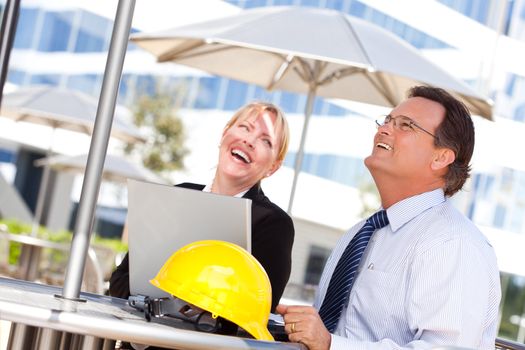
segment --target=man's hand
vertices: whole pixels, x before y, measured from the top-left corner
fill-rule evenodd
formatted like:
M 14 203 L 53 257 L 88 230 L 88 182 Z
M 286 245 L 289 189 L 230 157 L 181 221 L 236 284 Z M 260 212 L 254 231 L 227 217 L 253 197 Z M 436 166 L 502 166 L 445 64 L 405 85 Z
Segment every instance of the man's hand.
M 329 350 L 331 342 L 331 335 L 324 325 L 316 309 L 310 306 L 291 306 L 279 304 L 276 308 L 276 312 L 283 316 L 285 323 L 285 330 L 287 333 L 290 341 L 304 344 L 311 350 Z

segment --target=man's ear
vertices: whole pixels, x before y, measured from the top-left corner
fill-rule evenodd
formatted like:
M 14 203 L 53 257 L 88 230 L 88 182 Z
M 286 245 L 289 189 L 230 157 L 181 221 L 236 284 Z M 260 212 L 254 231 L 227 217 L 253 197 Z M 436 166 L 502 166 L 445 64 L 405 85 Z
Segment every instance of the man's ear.
M 434 157 L 431 164 L 431 168 L 434 170 L 438 170 L 446 168 L 448 165 L 452 164 L 455 160 L 455 154 L 451 149 L 447 148 L 442 148 L 440 149 L 439 149 L 435 152 Z

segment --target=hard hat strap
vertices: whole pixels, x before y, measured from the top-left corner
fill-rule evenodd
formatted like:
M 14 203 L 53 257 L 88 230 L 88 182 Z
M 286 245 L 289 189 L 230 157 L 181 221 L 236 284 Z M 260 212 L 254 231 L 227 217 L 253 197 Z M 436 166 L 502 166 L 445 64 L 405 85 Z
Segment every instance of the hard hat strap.
M 132 307 L 144 313 L 145 318 L 148 322 L 151 321 L 151 317 L 170 317 L 180 319 L 194 323 L 196 330 L 215 333 L 220 328 L 220 318 L 212 314 L 193 305 L 187 303 L 179 299 L 165 298 L 157 298 L 153 299 L 147 296 L 141 295 L 133 295 L 128 298 L 128 304 Z

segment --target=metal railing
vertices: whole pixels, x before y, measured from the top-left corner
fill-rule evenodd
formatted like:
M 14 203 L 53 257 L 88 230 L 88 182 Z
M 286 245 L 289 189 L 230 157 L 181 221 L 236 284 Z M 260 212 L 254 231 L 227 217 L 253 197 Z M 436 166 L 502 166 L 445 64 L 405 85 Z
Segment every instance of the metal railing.
M 498 350 L 525 350 L 525 344 L 523 344 L 508 340 L 500 338 L 496 339 L 495 349 Z

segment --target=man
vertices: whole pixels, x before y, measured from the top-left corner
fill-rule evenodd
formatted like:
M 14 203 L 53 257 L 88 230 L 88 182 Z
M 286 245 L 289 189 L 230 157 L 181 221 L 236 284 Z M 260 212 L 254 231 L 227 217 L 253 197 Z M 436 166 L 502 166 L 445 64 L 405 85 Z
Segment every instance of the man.
M 498 269 L 493 249 L 475 225 L 455 209 L 447 198 L 461 189 L 469 175 L 471 158 L 474 146 L 474 128 L 468 109 L 444 90 L 432 87 L 418 86 L 409 90 L 409 97 L 395 108 L 383 119 L 377 121 L 378 127 L 371 155 L 364 160 L 373 177 L 380 195 L 383 210 L 365 223 L 361 222 L 348 231 L 341 239 L 326 264 L 320 283 L 314 307 L 278 305 L 277 311 L 284 316 L 285 328 L 291 341 L 304 343 L 310 350 L 345 349 L 429 349 L 439 345 L 450 345 L 480 349 L 494 349 L 498 320 L 498 308 L 501 295 Z M 352 264 L 360 267 L 354 272 L 348 273 Z M 357 248 L 346 248 L 361 244 L 361 253 L 356 253 Z M 371 225 L 381 220 L 383 225 Z

